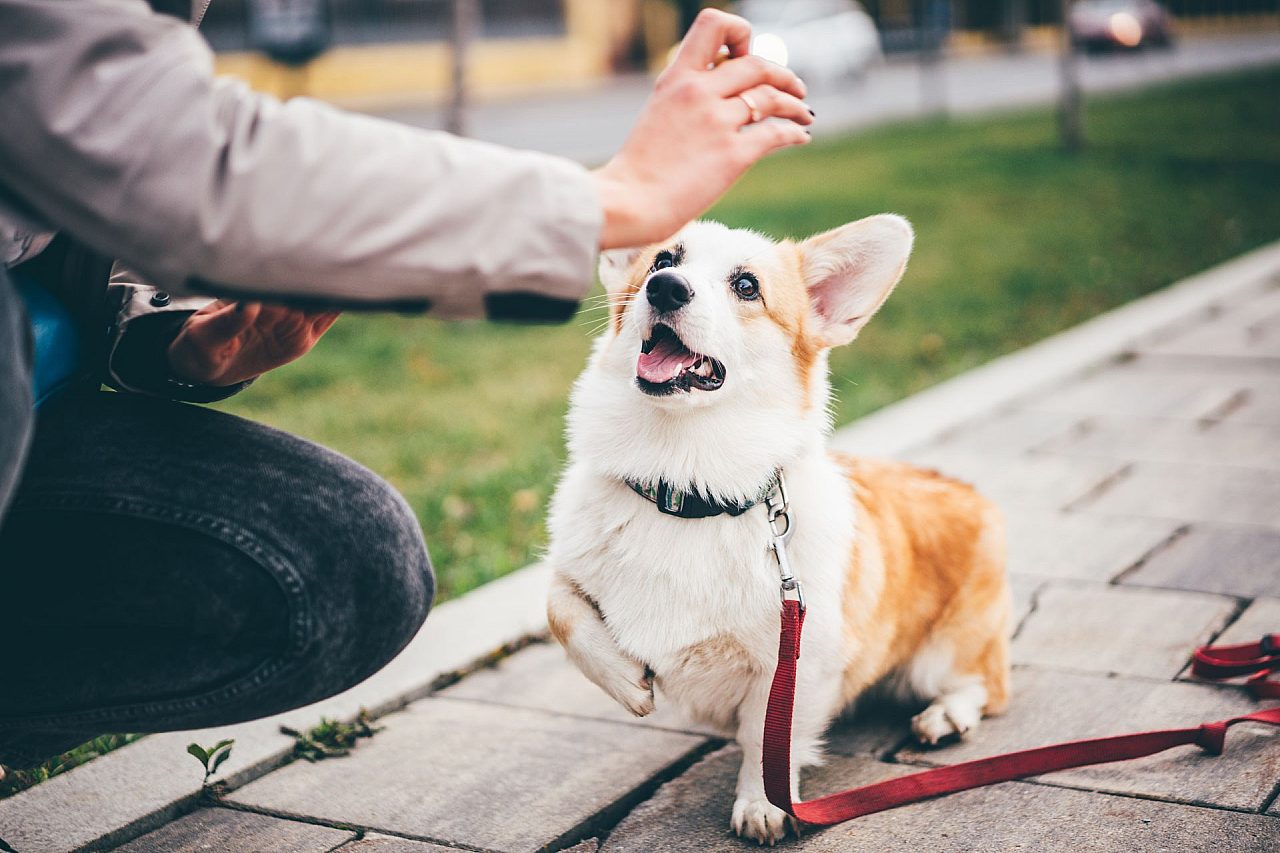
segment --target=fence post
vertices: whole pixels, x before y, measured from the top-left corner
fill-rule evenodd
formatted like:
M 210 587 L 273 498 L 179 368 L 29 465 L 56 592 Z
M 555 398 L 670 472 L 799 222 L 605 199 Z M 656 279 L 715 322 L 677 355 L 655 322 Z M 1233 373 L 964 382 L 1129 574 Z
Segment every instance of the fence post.
M 466 136 L 468 132 L 469 83 L 467 66 L 469 50 L 477 29 L 479 18 L 478 0 L 453 0 L 451 36 L 451 88 L 445 128 L 451 133 L 460 136 Z
M 1061 16 L 1059 127 L 1062 144 L 1068 152 L 1075 153 L 1082 149 L 1084 142 L 1083 129 L 1082 101 L 1079 77 L 1078 57 L 1073 45 L 1069 21 L 1074 0 L 1059 0 Z

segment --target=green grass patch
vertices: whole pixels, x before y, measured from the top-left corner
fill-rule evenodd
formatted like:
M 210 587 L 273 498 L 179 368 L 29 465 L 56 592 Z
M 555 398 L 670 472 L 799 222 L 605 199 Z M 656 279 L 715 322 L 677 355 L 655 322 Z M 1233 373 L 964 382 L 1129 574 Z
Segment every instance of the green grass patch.
M 98 737 L 67 752 L 53 758 L 36 767 L 21 769 L 8 769 L 0 783 L 0 799 L 10 796 L 70 770 L 93 759 L 137 740 L 143 736 L 139 734 L 112 734 Z
M 910 217 L 918 232 L 915 256 L 902 286 L 858 341 L 832 358 L 838 421 L 844 422 L 1280 236 L 1280 71 L 1275 69 L 1089 101 L 1087 118 L 1088 150 L 1075 158 L 1060 151 L 1050 110 L 985 119 L 897 125 L 779 155 L 760 165 L 712 212 L 711 217 L 778 236 L 804 236 L 875 212 L 894 211 Z M 459 324 L 386 316 L 346 316 L 308 358 L 269 375 L 222 408 L 290 430 L 349 454 L 386 477 L 406 495 L 427 533 L 444 597 L 454 596 L 534 560 L 544 542 L 543 511 L 564 458 L 562 423 L 569 386 L 584 364 L 598 312 L 584 311 L 575 323 L 557 329 Z

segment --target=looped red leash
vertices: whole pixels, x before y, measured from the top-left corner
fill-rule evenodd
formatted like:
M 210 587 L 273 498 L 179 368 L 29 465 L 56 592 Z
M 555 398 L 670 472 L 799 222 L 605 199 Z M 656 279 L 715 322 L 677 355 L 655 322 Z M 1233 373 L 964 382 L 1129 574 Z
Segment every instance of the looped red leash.
M 796 673 L 804 611 L 796 600 L 783 601 L 779 661 L 771 689 L 765 725 L 763 771 L 768 800 L 808 825 L 826 826 L 941 795 L 1060 770 L 1151 755 L 1178 746 L 1195 744 L 1215 756 L 1224 751 L 1226 730 L 1233 724 L 1248 721 L 1280 726 L 1280 706 L 1191 728 L 1153 731 L 1069 742 L 1004 754 L 917 773 L 795 804 L 790 796 L 790 744 Z M 1270 634 L 1258 643 L 1196 650 L 1194 673 L 1211 679 L 1250 675 L 1249 686 L 1257 696 L 1280 695 L 1280 683 L 1265 681 L 1266 675 L 1280 669 L 1280 636 Z
M 1242 676 L 1249 676 L 1245 685 L 1255 698 L 1269 698 L 1280 697 L 1280 682 L 1269 680 L 1268 675 L 1280 670 L 1280 634 L 1266 634 L 1257 642 L 1215 647 L 1206 646 L 1194 650 L 1192 669 L 1194 675 L 1205 679 L 1222 680 Z

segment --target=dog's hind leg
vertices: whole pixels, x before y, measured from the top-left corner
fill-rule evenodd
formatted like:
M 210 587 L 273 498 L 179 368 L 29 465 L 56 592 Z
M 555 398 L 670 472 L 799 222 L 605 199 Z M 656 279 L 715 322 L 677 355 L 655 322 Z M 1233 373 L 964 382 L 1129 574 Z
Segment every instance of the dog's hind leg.
M 1009 625 L 1011 602 L 1004 571 L 1003 525 L 993 512 L 985 521 L 983 532 L 975 552 L 975 564 L 968 584 L 958 592 L 947 614 L 909 665 L 908 678 L 913 692 L 930 700 L 930 705 L 912 719 L 912 732 L 920 742 L 932 745 L 951 735 L 965 735 L 977 726 L 983 716 L 1000 713 L 1007 704 L 1009 693 Z
M 568 578 L 557 571 L 553 576 L 549 594 L 547 613 L 550 630 L 566 651 L 569 658 L 584 675 L 634 715 L 644 717 L 655 709 L 655 703 L 652 679 L 645 664 L 630 657 L 615 642 L 594 603 Z

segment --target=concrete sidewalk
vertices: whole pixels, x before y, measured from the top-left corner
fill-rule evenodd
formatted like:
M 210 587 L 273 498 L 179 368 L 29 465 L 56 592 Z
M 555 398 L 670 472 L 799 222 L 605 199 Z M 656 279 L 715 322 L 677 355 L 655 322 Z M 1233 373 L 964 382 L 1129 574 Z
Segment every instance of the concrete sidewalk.
M 1275 248 L 1227 296 L 1171 318 L 1137 344 L 1094 354 L 1102 363 L 1059 381 L 1048 368 L 1011 383 L 975 416 L 896 455 L 970 479 L 1002 504 L 1010 518 L 1012 578 L 1018 602 L 1014 699 L 1007 715 L 988 721 L 966 742 L 925 751 L 909 743 L 906 712 L 842 724 L 832 733 L 829 764 L 803 781 L 807 797 L 912 771 L 1045 743 L 1218 719 L 1261 708 L 1238 687 L 1196 683 L 1186 672 L 1188 650 L 1208 640 L 1245 641 L 1280 628 L 1280 252 Z M 130 851 L 183 850 L 399 851 L 559 849 L 625 851 L 752 849 L 727 833 L 738 748 L 684 723 L 669 709 L 635 721 L 579 675 L 554 645 L 537 643 L 383 719 L 385 730 L 342 760 L 290 764 L 228 794 L 224 807 L 205 807 L 123 847 Z M 788 842 L 796 850 L 1157 850 L 1274 851 L 1280 848 L 1280 737 L 1270 730 L 1233 729 L 1227 754 L 1212 759 L 1192 749 L 979 790 L 868 817 Z M 1169 312 L 1169 294 L 1157 294 L 1147 313 Z M 839 443 L 857 445 L 857 424 Z
M 1007 715 L 988 721 L 965 742 L 925 751 L 909 743 L 906 710 L 844 723 L 831 733 L 829 763 L 803 780 L 806 798 L 931 766 L 1053 742 L 1219 719 L 1259 708 L 1238 686 L 1195 683 L 1186 670 L 1188 651 L 1198 643 L 1246 641 L 1280 628 L 1280 249 L 1279 242 L 935 387 L 839 431 L 832 442 L 843 449 L 910 459 L 971 480 L 1002 504 L 1010 520 L 1010 569 L 1017 602 L 1014 699 Z M 547 570 L 537 565 L 440 607 L 408 650 L 375 678 L 334 699 L 272 719 L 210 731 L 154 735 L 0 803 L 0 849 L 23 853 L 118 848 L 131 851 L 617 851 L 750 850 L 727 832 L 738 748 L 664 709 L 643 720 L 633 719 L 570 667 L 557 646 L 540 641 Z M 1280 851 L 1280 734 L 1244 726 L 1231 731 L 1227 755 L 1212 759 L 1192 749 L 987 788 L 871 816 L 787 843 L 802 851 L 986 850 L 990 849 Z M 362 706 L 371 709 L 385 728 L 346 758 L 288 763 L 292 742 L 278 727 L 310 728 L 323 716 L 350 720 Z M 199 796 L 199 773 L 184 745 L 235 736 L 235 754 L 218 775 L 228 790 L 221 800 Z

